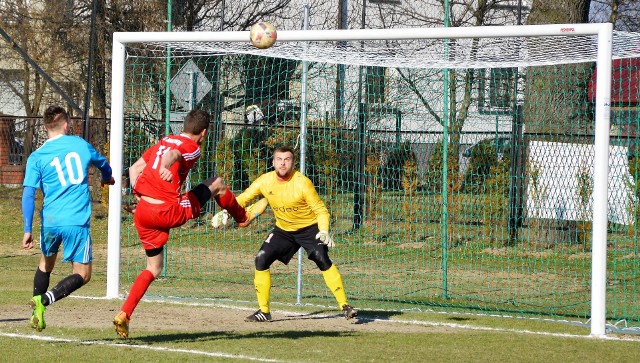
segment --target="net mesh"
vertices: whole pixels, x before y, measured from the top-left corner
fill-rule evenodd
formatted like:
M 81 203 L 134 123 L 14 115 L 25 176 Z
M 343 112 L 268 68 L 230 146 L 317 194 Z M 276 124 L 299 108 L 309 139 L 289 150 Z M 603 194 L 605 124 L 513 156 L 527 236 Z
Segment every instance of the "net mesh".
M 175 52 L 174 56 L 206 56 L 228 54 L 245 54 L 322 63 L 327 64 L 376 65 L 386 67 L 408 68 L 455 69 L 516 67 L 579 63 L 597 60 L 597 36 L 593 35 L 583 36 L 561 36 L 451 39 L 395 40 L 374 40 L 346 42 L 276 42 L 271 48 L 263 50 L 256 49 L 247 42 L 147 42 L 143 48 L 147 51 L 152 48 L 159 54 L 164 54 L 168 48 Z M 617 31 L 613 31 L 613 58 L 626 58 L 637 55 L 640 51 L 640 34 Z
M 191 108 L 206 109 L 216 117 L 198 165 L 191 171 L 188 189 L 216 170 L 237 195 L 259 175 L 270 170 L 272 149 L 283 144 L 300 146 L 302 60 L 308 60 L 305 169 L 331 212 L 331 231 L 338 246 L 329 253 L 342 275 L 350 302 L 361 309 L 436 308 L 490 313 L 531 314 L 588 320 L 590 305 L 591 195 L 593 191 L 593 66 L 596 56 L 595 37 L 577 37 L 450 40 L 447 53 L 441 40 L 421 41 L 329 43 L 279 43 L 267 50 L 254 50 L 247 43 L 208 43 L 134 44 L 126 49 L 124 163 L 126 168 L 166 132 L 180 132 L 183 115 Z M 218 206 L 208 204 L 200 217 L 171 232 L 165 273 L 148 290 L 150 295 L 254 301 L 254 256 L 273 226 L 273 215 L 269 209 L 249 229 L 212 230 L 208 222 Z M 619 96 L 612 107 L 611 158 L 609 206 L 608 322 L 624 321 L 632 327 L 640 327 L 637 183 L 639 175 L 636 131 L 640 122 L 638 87 L 614 79 L 614 92 Z M 130 214 L 122 220 L 122 286 L 124 294 L 146 263 Z M 296 258 L 288 265 L 272 265 L 274 310 L 278 303 L 296 303 L 297 294 Z M 331 306 L 336 304 L 315 265 L 303 258 L 303 303 Z M 640 57 L 638 34 L 614 32 L 614 58 Z M 640 74 L 637 62 L 614 63 L 614 74 Z M 171 78 L 171 104 L 165 104 L 166 78 Z M 172 63 L 167 77 L 167 61 Z

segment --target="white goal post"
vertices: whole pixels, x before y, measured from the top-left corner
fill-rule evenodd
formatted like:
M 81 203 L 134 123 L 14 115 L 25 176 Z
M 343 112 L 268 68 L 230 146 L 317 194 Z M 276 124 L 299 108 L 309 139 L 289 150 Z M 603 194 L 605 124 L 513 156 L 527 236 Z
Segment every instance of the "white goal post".
M 607 214 L 607 193 L 609 146 L 612 50 L 613 29 L 610 23 L 598 24 L 565 24 L 448 28 L 376 29 L 278 31 L 278 43 L 302 41 L 340 41 L 486 38 L 577 36 L 597 36 L 597 73 L 597 83 L 595 109 L 595 152 L 593 190 L 592 265 L 591 298 L 591 335 L 600 336 L 605 335 L 606 309 Z M 219 42 L 249 43 L 249 31 L 226 32 L 117 32 L 113 35 L 110 161 L 114 176 L 119 177 L 123 171 L 123 141 L 126 45 L 137 43 L 173 44 Z M 121 222 L 121 210 L 122 196 L 120 182 L 110 187 L 109 200 L 107 276 L 106 298 L 119 298 Z M 456 66 L 446 60 L 429 64 L 423 68 L 451 68 Z M 298 56 L 303 60 L 315 60 L 305 58 L 302 48 Z M 470 69 L 474 61 L 469 59 Z

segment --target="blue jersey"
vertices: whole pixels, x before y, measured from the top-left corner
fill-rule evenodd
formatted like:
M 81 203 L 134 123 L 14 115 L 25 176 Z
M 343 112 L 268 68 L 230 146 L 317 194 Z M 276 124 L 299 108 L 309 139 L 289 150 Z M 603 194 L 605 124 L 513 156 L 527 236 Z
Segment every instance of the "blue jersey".
M 105 157 L 98 153 L 93 146 L 80 137 L 67 135 L 61 135 L 48 140 L 28 157 L 23 186 L 28 187 L 40 188 L 44 196 L 43 207 L 41 211 L 42 227 L 71 226 L 89 226 L 91 211 L 91 205 L 88 182 L 89 166 L 91 164 L 97 167 L 101 172 L 103 180 L 109 180 L 112 176 L 112 171 Z

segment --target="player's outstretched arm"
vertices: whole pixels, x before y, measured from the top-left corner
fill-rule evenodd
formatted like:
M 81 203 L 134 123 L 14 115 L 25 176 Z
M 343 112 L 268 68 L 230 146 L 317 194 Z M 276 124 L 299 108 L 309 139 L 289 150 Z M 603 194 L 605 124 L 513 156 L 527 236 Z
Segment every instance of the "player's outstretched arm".
M 246 227 L 251 224 L 251 222 L 264 212 L 268 206 L 268 202 L 266 198 L 262 198 L 262 199 L 246 208 L 246 212 L 247 218 L 244 222 L 238 224 L 238 227 L 242 228 Z
M 112 174 L 112 169 L 105 156 L 97 152 L 91 144 L 87 143 L 88 148 L 91 156 L 91 163 L 100 170 L 102 178 L 101 181 L 101 186 L 110 185 L 116 184 Z M 113 183 L 109 183 L 112 181 L 113 179 Z
M 268 205 L 268 202 L 266 198 L 262 198 L 257 202 L 245 208 L 247 218 L 243 223 L 238 223 L 238 227 L 242 228 L 248 226 L 251 222 L 265 211 Z M 221 210 L 212 217 L 211 223 L 214 228 L 223 228 L 231 226 L 233 223 L 233 219 L 226 210 Z

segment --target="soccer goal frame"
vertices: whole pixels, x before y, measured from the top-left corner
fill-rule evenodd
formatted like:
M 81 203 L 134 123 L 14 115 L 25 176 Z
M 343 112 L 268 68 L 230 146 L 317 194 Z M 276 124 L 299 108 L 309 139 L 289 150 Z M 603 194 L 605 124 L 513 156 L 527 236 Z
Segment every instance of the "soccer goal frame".
M 613 25 L 609 23 L 593 24 L 561 24 L 487 27 L 386 29 L 322 30 L 278 31 L 278 42 L 305 41 L 342 41 L 434 39 L 559 36 L 597 36 L 597 82 L 595 102 L 595 149 L 593 191 L 591 305 L 590 333 L 594 336 L 605 336 L 606 313 L 607 207 L 611 81 Z M 123 171 L 124 107 L 126 44 L 149 42 L 159 43 L 182 42 L 249 42 L 249 31 L 232 31 L 228 32 L 117 32 L 113 34 L 110 159 L 114 176 L 121 176 Z M 107 276 L 106 298 L 118 298 L 120 285 L 121 231 L 121 211 L 122 195 L 119 182 L 110 187 L 109 200 Z

